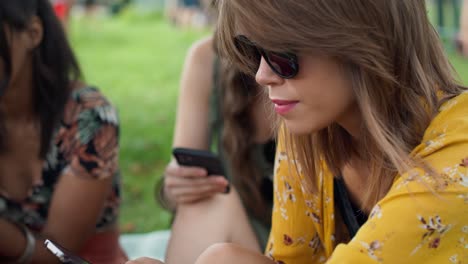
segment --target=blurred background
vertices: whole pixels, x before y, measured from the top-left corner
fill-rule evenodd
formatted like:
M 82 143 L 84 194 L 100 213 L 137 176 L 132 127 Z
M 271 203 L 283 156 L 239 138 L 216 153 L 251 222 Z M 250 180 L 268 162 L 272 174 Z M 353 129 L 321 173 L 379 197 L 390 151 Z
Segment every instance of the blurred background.
M 71 42 L 79 58 L 87 82 L 100 88 L 119 110 L 121 121 L 121 142 L 120 162 L 123 178 L 123 198 L 120 227 L 123 233 L 141 233 L 169 228 L 171 215 L 157 206 L 154 197 L 154 186 L 170 158 L 172 137 L 179 78 L 187 49 L 194 41 L 210 34 L 211 30 L 207 25 L 211 18 L 199 6 L 199 1 L 155 0 L 101 0 L 91 1 L 75 1 L 67 28 Z M 457 55 L 454 42 L 458 29 L 458 20 L 460 13 L 460 0 L 428 0 L 429 13 L 434 24 L 440 33 L 449 56 L 464 83 L 468 85 L 468 60 Z

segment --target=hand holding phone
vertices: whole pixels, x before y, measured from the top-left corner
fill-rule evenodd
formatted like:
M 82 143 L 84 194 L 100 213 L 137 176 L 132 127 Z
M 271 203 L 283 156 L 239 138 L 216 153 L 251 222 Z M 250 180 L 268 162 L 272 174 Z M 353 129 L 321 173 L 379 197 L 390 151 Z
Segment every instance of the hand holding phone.
M 91 263 L 72 253 L 64 248 L 53 242 L 47 239 L 44 243 L 47 249 L 58 258 L 61 262 L 61 263 L 74 264 L 91 264 Z
M 224 193 L 228 190 L 229 182 L 225 176 L 223 166 L 221 162 L 217 156 L 210 152 L 183 148 L 174 148 L 173 153 L 175 159 L 170 162 L 165 169 L 163 190 L 164 198 L 168 204 L 175 207 L 179 204 L 191 203 L 208 198 L 218 193 Z
M 218 156 L 208 151 L 192 149 L 184 148 L 173 148 L 173 154 L 177 161 L 180 165 L 201 167 L 206 169 L 208 176 L 213 175 L 218 175 L 225 176 L 225 172 L 221 161 Z

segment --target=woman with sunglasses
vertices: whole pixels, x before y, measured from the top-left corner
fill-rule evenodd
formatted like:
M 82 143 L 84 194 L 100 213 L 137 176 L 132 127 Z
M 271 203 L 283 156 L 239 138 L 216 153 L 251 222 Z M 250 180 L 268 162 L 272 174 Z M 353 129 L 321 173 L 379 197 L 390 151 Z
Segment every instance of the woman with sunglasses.
M 93 263 L 122 263 L 127 259 L 119 245 L 118 219 L 120 186 L 118 168 L 118 121 L 115 109 L 98 90 L 82 83 L 79 66 L 49 0 L 1 0 L 0 5 L 0 91 L 0 263 L 59 263 L 58 258 L 48 252 L 44 245 L 44 240 L 48 239 Z
M 264 256 L 232 244 L 213 245 L 199 257 L 196 263 L 450 263 L 467 263 L 468 216 L 468 91 L 457 80 L 436 33 L 429 21 L 424 0 L 314 0 L 306 1 L 284 0 L 261 1 L 241 0 L 220 0 L 218 37 L 221 50 L 235 65 L 256 75 L 256 81 L 267 89 L 272 106 L 279 117 L 278 148 L 274 182 L 274 205 L 271 234 Z

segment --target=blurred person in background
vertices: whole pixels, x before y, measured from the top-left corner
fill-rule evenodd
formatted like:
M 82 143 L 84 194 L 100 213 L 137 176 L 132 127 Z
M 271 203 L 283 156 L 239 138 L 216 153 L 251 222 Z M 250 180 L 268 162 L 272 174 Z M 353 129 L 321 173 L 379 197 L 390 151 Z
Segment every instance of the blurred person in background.
M 208 26 L 212 21 L 205 8 L 211 0 L 183 0 L 179 1 L 175 0 L 165 0 L 166 10 L 166 15 L 173 24 L 180 27 L 202 28 Z
M 59 19 L 63 26 L 65 30 L 68 30 L 68 26 L 70 17 L 71 9 L 76 1 L 77 0 L 51 0 L 56 15 Z
M 232 182 L 229 194 L 223 194 L 230 183 L 221 175 L 208 175 L 205 169 L 198 167 L 187 167 L 179 165 L 173 158 L 166 168 L 163 182 L 159 186 L 160 199 L 164 205 L 175 213 L 175 217 L 166 256 L 167 263 L 181 264 L 192 263 L 206 247 L 218 242 L 233 242 L 260 253 L 266 244 L 270 228 L 272 204 L 272 179 L 275 150 L 271 124 L 262 100 L 262 91 L 252 78 L 222 62 L 218 57 L 213 39 L 209 37 L 194 44 L 188 53 L 181 79 L 173 146 L 203 150 L 210 150 L 214 146 L 224 163 L 227 178 Z
M 85 11 L 86 15 L 90 16 L 91 15 L 94 13 L 97 8 L 97 1 L 95 0 L 84 0 L 83 6 L 84 6 Z
M 460 23 L 460 32 L 459 37 L 457 40 L 457 48 L 460 53 L 464 56 L 468 58 L 468 0 L 462 0 L 462 5 Z
M 107 99 L 96 89 L 82 82 L 80 69 L 59 21 L 55 15 L 49 0 L 1 0 L 0 5 L 0 84 L 0 238 L 0 263 L 57 263 L 58 259 L 44 248 L 44 240 L 49 239 L 94 263 L 123 263 L 127 258 L 119 244 L 118 218 L 120 199 L 120 184 L 118 164 L 118 144 L 119 126 L 116 111 Z

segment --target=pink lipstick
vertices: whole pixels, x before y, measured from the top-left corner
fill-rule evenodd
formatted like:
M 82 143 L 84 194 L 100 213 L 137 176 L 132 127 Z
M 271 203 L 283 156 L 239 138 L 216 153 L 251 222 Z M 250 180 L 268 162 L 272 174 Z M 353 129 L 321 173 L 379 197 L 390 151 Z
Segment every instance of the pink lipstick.
M 275 104 L 275 108 L 274 106 L 276 112 L 281 115 L 285 114 L 290 111 L 297 105 L 299 101 L 288 100 L 284 100 L 272 99 L 271 101 Z

